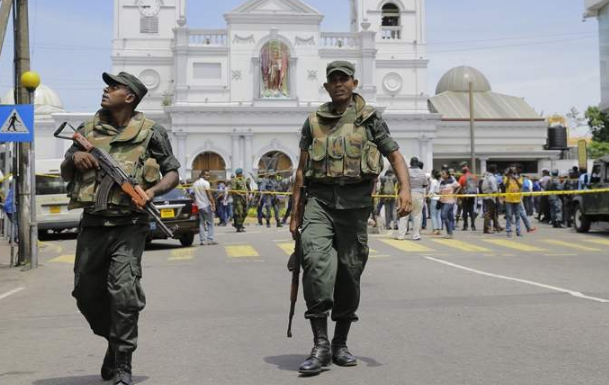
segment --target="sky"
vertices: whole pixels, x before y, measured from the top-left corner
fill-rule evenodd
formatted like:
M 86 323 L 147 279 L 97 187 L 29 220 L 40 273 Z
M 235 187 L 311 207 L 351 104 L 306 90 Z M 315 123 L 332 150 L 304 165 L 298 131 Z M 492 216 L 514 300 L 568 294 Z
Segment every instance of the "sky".
M 444 73 L 456 66 L 468 65 L 476 68 L 485 74 L 495 92 L 523 97 L 536 111 L 545 115 L 566 114 L 573 106 L 583 113 L 588 106 L 600 103 L 600 80 L 598 34 L 598 22 L 594 19 L 583 21 L 583 0 L 426 0 L 429 68 L 428 75 L 428 94 L 434 96 L 436 83 Z M 56 91 L 68 112 L 91 112 L 98 108 L 103 84 L 100 73 L 111 70 L 111 53 L 113 0 L 29 0 L 32 69 L 41 74 L 42 82 Z M 242 4 L 246 0 L 189 0 L 187 4 L 188 26 L 192 28 L 226 28 L 223 14 Z M 325 15 L 322 31 L 349 31 L 349 0 L 308 0 L 307 3 Z M 8 30 L 0 60 L 0 98 L 10 89 L 12 84 L 12 34 Z

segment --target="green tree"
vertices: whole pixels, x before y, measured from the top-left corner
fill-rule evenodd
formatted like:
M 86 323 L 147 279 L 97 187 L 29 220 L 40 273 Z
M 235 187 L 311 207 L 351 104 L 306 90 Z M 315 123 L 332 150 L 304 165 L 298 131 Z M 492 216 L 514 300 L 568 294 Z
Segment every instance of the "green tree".
M 595 159 L 597 159 L 609 154 L 609 142 L 598 142 L 592 141 L 588 146 L 588 151 L 590 158 Z
M 609 142 L 609 116 L 606 112 L 602 111 L 597 107 L 591 106 L 586 110 L 585 116 L 587 120 L 592 133 L 592 138 L 594 142 L 598 142 L 603 143 Z

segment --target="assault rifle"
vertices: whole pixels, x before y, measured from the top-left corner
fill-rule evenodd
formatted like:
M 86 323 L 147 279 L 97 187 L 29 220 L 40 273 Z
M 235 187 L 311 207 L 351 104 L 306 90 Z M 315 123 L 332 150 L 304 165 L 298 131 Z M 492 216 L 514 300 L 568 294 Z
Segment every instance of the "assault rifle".
M 94 156 L 100 165 L 102 179 L 97 191 L 96 196 L 95 211 L 108 209 L 108 200 L 112 187 L 116 184 L 135 202 L 156 222 L 161 230 L 169 237 L 173 238 L 173 233 L 162 221 L 160 217 L 160 212 L 148 198 L 144 190 L 133 178 L 128 176 L 112 156 L 102 149 L 95 147 L 68 122 L 63 122 L 53 135 L 57 138 L 71 140 L 79 144 L 82 149 Z M 70 136 L 66 136 L 60 135 L 67 125 L 75 132 Z
M 295 237 L 295 244 L 294 251 L 289 258 L 287 267 L 292 274 L 290 297 L 291 304 L 290 307 L 287 335 L 288 339 L 292 337 L 292 322 L 295 311 L 295 305 L 297 301 L 298 295 L 300 276 L 300 270 L 302 258 L 301 230 L 302 222 L 302 218 L 304 214 L 304 209 L 306 197 L 306 191 L 305 187 L 300 187 L 300 198 L 298 202 L 295 202 L 297 206 L 296 212 L 299 214 L 299 228 L 296 236 Z

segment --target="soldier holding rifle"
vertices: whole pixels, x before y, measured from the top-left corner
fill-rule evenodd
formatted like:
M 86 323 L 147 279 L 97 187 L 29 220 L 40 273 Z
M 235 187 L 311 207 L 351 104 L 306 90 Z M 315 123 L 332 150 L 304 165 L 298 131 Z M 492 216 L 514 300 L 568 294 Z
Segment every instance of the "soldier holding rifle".
M 351 323 L 358 320 L 356 313 L 360 298 L 360 278 L 368 259 L 367 222 L 373 205 L 371 196 L 376 178 L 382 170 L 382 155 L 388 158 L 399 181 L 398 214 L 404 216 L 410 213 L 412 204 L 408 173 L 404 159 L 379 112 L 367 104 L 363 98 L 354 92 L 358 85 L 353 64 L 343 61 L 329 63 L 326 70 L 327 80 L 324 86 L 332 101 L 323 105 L 304 122 L 300 142 L 300 159 L 293 190 L 294 209 L 289 228 L 295 239 L 300 235 L 303 276 L 303 290 L 307 308 L 304 317 L 310 320 L 314 338 L 314 346 L 310 355 L 298 370 L 304 374 L 317 374 L 332 362 L 341 366 L 353 366 L 358 363 L 346 346 Z M 328 339 L 327 320 L 329 312 L 336 324 L 332 343 Z M 301 187 L 307 184 L 307 201 L 304 210 L 296 203 L 301 201 Z
M 179 181 L 178 170 L 180 165 L 172 152 L 170 141 L 164 128 L 135 110 L 148 90 L 139 79 L 128 73 L 122 72 L 117 75 L 103 73 L 103 80 L 108 85 L 104 89 L 100 109 L 92 119 L 79 127 L 78 133 L 94 146 L 107 152 L 127 175 L 137 183 L 137 188 L 143 197 L 137 200 L 114 183 L 105 202 L 100 209 L 99 201 L 100 179 L 104 176 L 98 159 L 76 142 L 69 149 L 61 166 L 62 177 L 69 183 L 70 208 L 84 208 L 84 213 L 80 225 L 74 270 L 75 274 L 75 285 L 72 295 L 76 298 L 78 308 L 89 323 L 94 333 L 107 339 L 108 345 L 100 373 L 105 381 L 112 379 L 115 385 L 132 385 L 131 366 L 132 353 L 137 349 L 138 325 L 138 315 L 145 305 L 145 297 L 140 282 L 142 276 L 141 259 L 149 227 L 149 216 L 142 210 L 149 209 L 151 199 L 176 187 Z

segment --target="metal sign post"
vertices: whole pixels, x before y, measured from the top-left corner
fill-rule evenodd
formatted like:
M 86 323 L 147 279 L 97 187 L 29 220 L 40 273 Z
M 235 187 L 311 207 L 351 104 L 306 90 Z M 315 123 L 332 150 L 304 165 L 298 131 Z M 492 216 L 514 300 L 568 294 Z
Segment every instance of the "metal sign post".
M 34 106 L 31 104 L 23 105 L 8 105 L 0 106 L 0 141 L 5 142 L 25 143 L 34 141 Z M 37 267 L 37 231 L 35 219 L 35 213 L 34 200 L 30 198 L 30 212 L 34 212 L 28 218 L 24 218 L 15 212 L 13 214 L 13 223 L 16 220 L 20 227 L 27 223 L 29 229 L 22 229 L 19 241 L 20 247 L 20 254 L 25 255 L 25 250 L 22 248 L 24 244 L 28 244 L 23 237 L 25 236 L 31 239 L 31 243 L 29 249 L 30 262 L 32 268 Z M 31 184 L 35 179 L 33 167 L 34 165 L 33 153 L 29 152 L 30 168 L 32 175 L 30 183 L 24 183 L 25 191 L 20 191 L 17 195 L 17 183 L 18 175 L 17 168 L 14 167 L 13 174 L 13 189 L 15 203 L 19 195 L 24 194 L 31 196 L 34 191 L 35 184 Z M 13 250 L 15 237 L 14 224 L 11 227 L 11 260 L 13 260 Z M 14 166 L 18 166 L 17 164 L 18 151 L 13 151 Z M 22 207 L 19 207 L 19 212 L 22 212 Z M 17 150 L 17 144 L 14 149 Z

